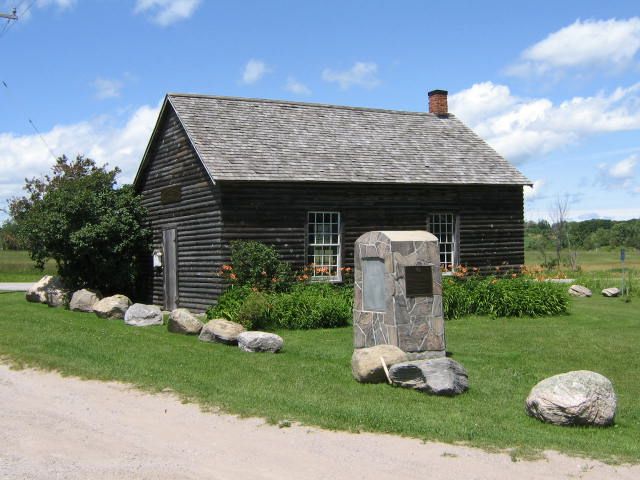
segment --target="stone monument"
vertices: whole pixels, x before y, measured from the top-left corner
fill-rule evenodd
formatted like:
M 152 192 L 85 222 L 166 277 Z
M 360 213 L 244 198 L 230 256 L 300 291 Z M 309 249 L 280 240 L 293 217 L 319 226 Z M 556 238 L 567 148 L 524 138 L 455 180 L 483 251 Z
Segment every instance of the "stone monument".
M 354 297 L 354 345 L 356 349 L 383 344 L 395 345 L 406 352 L 424 352 L 445 355 L 444 320 L 442 306 L 442 289 L 438 240 L 435 236 L 425 231 L 373 231 L 364 234 L 355 242 Z

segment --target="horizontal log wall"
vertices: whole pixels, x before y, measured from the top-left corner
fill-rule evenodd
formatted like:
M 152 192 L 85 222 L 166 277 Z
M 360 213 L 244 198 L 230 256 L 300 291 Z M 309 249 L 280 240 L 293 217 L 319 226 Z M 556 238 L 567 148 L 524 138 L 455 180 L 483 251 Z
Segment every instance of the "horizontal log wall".
M 524 231 L 522 186 L 433 186 L 338 184 L 306 184 L 286 183 L 278 184 L 236 183 L 224 182 L 220 187 L 223 206 L 223 253 L 228 254 L 228 242 L 237 239 L 258 240 L 276 246 L 282 258 L 299 266 L 305 265 L 305 228 L 307 212 L 313 210 L 340 211 L 343 225 L 343 266 L 353 266 L 353 244 L 360 235 L 370 230 L 425 230 L 429 213 L 450 212 L 459 215 L 459 243 L 460 263 L 487 271 L 496 268 L 517 268 L 524 263 Z
M 213 184 L 195 153 L 185 132 L 173 110 L 168 107 L 149 152 L 147 165 L 137 187 L 143 197 L 143 203 L 149 212 L 149 219 L 153 232 L 153 249 L 162 248 L 162 230 L 168 228 L 176 228 L 177 238 L 177 303 L 179 307 L 202 311 L 215 302 L 223 287 L 222 280 L 214 274 L 220 269 L 222 259 L 220 246 L 222 231 L 219 191 Z M 164 289 L 162 271 L 149 268 L 145 271 L 147 300 L 157 305 L 164 306 Z M 181 200 L 171 203 L 162 203 L 161 192 L 168 187 L 180 187 Z

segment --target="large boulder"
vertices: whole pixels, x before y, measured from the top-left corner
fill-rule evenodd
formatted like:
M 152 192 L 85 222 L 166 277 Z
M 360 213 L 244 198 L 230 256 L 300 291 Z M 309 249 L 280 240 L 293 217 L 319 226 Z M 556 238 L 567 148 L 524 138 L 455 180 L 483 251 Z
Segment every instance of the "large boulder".
M 64 286 L 61 279 L 57 276 L 45 275 L 37 282 L 30 287 L 25 296 L 28 302 L 41 303 L 47 303 L 47 292 L 50 290 L 64 290 Z
M 617 406 L 617 398 L 611 382 L 603 375 L 590 371 L 573 371 L 556 375 L 543 380 L 534 386 L 526 400 L 526 413 L 545 422 L 560 425 L 587 425 L 606 426 L 613 423 Z
M 238 341 L 238 336 L 246 330 L 242 325 L 225 319 L 212 319 L 202 328 L 199 338 L 202 341 L 216 343 L 222 343 L 231 345 L 235 345 Z
M 408 358 L 407 354 L 398 347 L 393 345 L 380 344 L 376 346 L 354 350 L 351 361 L 351 365 L 353 377 L 359 382 L 366 383 L 380 383 L 386 381 L 386 376 L 380 358 L 382 357 L 388 367 L 401 362 L 406 362 Z
M 581 285 L 574 284 L 573 286 L 572 284 L 568 290 L 568 293 L 573 296 L 580 297 L 591 297 L 592 295 L 592 291 L 586 287 Z
M 411 361 L 407 362 L 399 363 L 391 367 L 389 371 L 392 382 L 396 385 L 407 388 L 412 388 L 429 394 L 451 396 L 463 393 L 468 389 L 468 375 L 464 367 L 459 363 L 449 358 L 439 358 L 435 359 Z
M 203 327 L 203 323 L 187 309 L 183 308 L 173 309 L 170 315 L 168 323 L 168 329 L 170 332 L 194 335 L 200 333 Z
M 132 302 L 126 295 L 117 294 L 109 297 L 106 297 L 100 300 L 93 305 L 93 311 L 99 318 L 114 319 L 123 319 L 127 310 Z
M 82 289 L 77 291 L 73 293 L 69 306 L 70 310 L 74 311 L 87 312 L 93 312 L 93 307 L 102 297 L 100 293 L 96 292 L 86 289 Z
M 613 287 L 608 287 L 610 288 L 606 288 L 601 291 L 602 295 L 606 297 L 617 297 L 621 294 L 621 290 L 619 288 Z
M 142 327 L 146 326 L 161 325 L 163 324 L 163 317 L 161 309 L 156 306 L 136 303 L 127 308 L 124 318 L 124 323 L 128 325 Z
M 239 334 L 237 338 L 238 345 L 240 349 L 246 352 L 265 352 L 276 353 L 282 349 L 284 341 L 279 335 L 271 333 L 256 331 L 247 331 Z

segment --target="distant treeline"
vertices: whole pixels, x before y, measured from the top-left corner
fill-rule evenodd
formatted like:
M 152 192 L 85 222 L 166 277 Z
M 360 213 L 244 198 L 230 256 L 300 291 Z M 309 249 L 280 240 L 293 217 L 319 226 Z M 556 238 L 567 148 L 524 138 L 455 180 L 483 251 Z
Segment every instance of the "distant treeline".
M 562 235 L 562 247 L 565 248 L 590 250 L 603 247 L 630 247 L 640 249 L 640 219 L 621 221 L 597 219 L 578 222 L 565 222 L 565 228 L 566 235 Z M 544 220 L 536 222 L 527 222 L 525 228 L 525 248 L 532 249 L 540 249 L 542 243 L 547 243 L 547 246 L 552 246 L 556 237 L 557 227 Z
M 26 244 L 18 237 L 16 224 L 12 221 L 8 220 L 0 225 L 0 250 L 26 250 Z

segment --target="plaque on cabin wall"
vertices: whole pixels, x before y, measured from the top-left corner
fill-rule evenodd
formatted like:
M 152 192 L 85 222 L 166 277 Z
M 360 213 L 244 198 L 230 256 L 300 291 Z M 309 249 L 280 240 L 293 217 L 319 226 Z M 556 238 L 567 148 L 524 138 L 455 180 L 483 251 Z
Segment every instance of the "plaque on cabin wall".
M 420 297 L 433 296 L 432 266 L 405 266 L 405 277 L 406 297 Z
M 172 186 L 165 188 L 161 192 L 161 201 L 163 204 L 167 204 L 179 202 L 181 199 L 181 186 L 177 185 L 178 186 Z
M 379 258 L 367 258 L 362 260 L 363 274 L 363 305 L 365 311 L 371 311 L 384 312 L 386 309 L 385 280 L 385 265 L 383 260 Z

